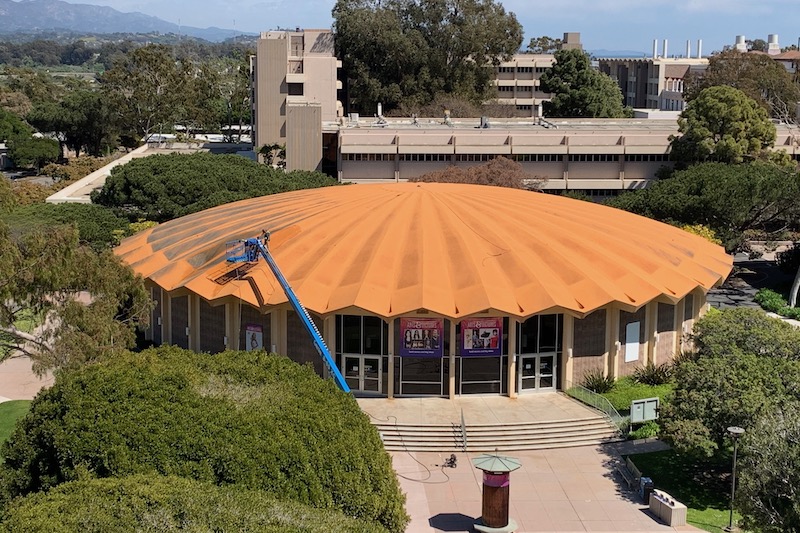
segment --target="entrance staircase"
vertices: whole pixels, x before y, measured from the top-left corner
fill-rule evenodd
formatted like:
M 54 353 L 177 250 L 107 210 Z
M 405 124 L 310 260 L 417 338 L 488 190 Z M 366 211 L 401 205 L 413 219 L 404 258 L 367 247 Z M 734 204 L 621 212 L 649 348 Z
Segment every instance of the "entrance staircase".
M 481 424 L 469 424 L 459 421 L 448 425 L 442 424 L 408 424 L 373 420 L 373 424 L 377 427 L 387 451 L 440 452 L 466 451 L 471 452 L 517 451 L 562 448 L 615 442 L 621 440 L 616 428 L 607 417 L 600 413 L 593 415 L 589 412 L 588 416 L 568 420 L 538 421 L 523 423 Z

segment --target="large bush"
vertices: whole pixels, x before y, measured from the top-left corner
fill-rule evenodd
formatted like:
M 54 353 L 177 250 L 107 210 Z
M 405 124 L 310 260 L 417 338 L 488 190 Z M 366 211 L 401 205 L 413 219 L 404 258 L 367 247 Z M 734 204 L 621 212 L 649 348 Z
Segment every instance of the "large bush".
M 199 153 L 190 155 L 180 154 L 157 155 L 136 159 L 127 164 L 114 168 L 102 189 L 92 194 L 92 201 L 110 207 L 122 209 L 134 219 L 141 218 L 161 222 L 230 202 L 287 191 L 334 185 L 335 181 L 322 173 L 302 171 L 285 172 L 234 155 L 214 155 L 207 153 Z
M 115 215 L 110 209 L 101 206 L 89 204 L 53 204 L 40 203 L 20 207 L 3 217 L 13 233 L 23 233 L 34 228 L 51 228 L 56 225 L 65 224 L 74 225 L 78 231 L 80 241 L 88 244 L 94 249 L 98 251 L 117 244 L 118 235 L 126 233 L 128 229 L 128 221 Z
M 197 532 L 222 531 L 257 531 L 267 533 L 327 533 L 336 531 L 358 533 L 376 533 L 387 532 L 384 528 L 372 522 L 346 517 L 335 511 L 314 509 L 294 502 L 281 502 L 263 492 L 232 486 L 221 487 L 184 478 L 138 475 L 120 479 L 115 478 L 76 481 L 63 484 L 46 493 L 38 493 L 19 500 L 10 506 L 5 522 L 0 523 L 0 533 L 47 532 L 73 533 L 123 531 L 182 531 Z
M 694 339 L 697 353 L 695 358 L 685 358 L 676 366 L 674 378 L 676 386 L 672 401 L 663 410 L 662 426 L 667 436 L 679 451 L 712 455 L 723 447 L 727 427 L 735 425 L 747 429 L 753 426 L 763 413 L 800 401 L 800 332 L 782 321 L 768 317 L 762 311 L 753 309 L 733 309 L 710 312 L 695 324 Z
M 2 486 L 6 499 L 48 489 L 86 473 L 95 477 L 114 477 L 145 473 L 180 476 L 222 485 L 236 484 L 316 507 L 337 509 L 349 516 L 378 521 L 392 531 L 402 531 L 406 523 L 403 501 L 391 464 L 378 435 L 352 397 L 337 390 L 332 382 L 319 379 L 309 367 L 301 367 L 284 357 L 256 352 L 227 352 L 212 357 L 165 346 L 59 375 L 53 387 L 40 394 L 31 406 L 31 410 L 4 447 L 5 464 L 0 467 Z

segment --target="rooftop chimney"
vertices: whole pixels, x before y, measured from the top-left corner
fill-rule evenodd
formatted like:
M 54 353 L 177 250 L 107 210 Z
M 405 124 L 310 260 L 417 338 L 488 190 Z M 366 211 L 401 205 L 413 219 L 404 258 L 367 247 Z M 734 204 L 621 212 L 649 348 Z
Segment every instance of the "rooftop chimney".
M 657 38 L 656 40 L 655 38 L 653 41 L 653 49 L 652 58 L 655 59 L 657 58 L 658 42 Z
M 702 58 L 702 39 L 698 39 L 697 44 L 697 59 Z
M 663 49 L 662 56 L 663 58 L 667 58 L 668 56 L 668 40 L 666 39 L 664 39 L 663 44 Z
M 686 58 L 691 58 L 691 40 L 687 40 L 686 43 Z

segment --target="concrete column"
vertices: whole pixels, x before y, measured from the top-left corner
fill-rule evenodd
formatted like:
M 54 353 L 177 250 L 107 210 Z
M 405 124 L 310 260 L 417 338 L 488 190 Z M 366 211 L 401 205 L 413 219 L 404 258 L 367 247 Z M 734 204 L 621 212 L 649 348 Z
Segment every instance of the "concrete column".
M 684 340 L 684 332 L 683 327 L 685 307 L 685 299 L 681 299 L 675 306 L 675 318 L 674 327 L 676 336 L 675 343 L 675 347 L 676 351 L 683 351 L 684 347 L 683 338 Z
M 239 317 L 237 316 L 238 306 L 233 302 L 229 302 L 225 304 L 225 332 L 226 340 L 225 345 L 227 350 L 239 350 L 239 337 L 238 333 L 239 329 L 238 325 L 239 321 Z
M 646 330 L 645 341 L 645 352 L 646 362 L 651 362 L 656 363 L 656 356 L 657 352 L 656 348 L 657 342 L 657 324 L 658 304 L 655 300 L 646 304 L 645 317 L 645 326 Z
M 321 333 L 331 355 L 335 362 L 336 340 L 336 324 L 335 315 L 329 315 L 323 318 L 322 330 Z M 323 377 L 326 379 L 331 377 L 326 365 L 323 365 Z
M 280 325 L 278 317 L 278 311 L 275 307 L 270 313 L 270 325 L 271 337 L 270 346 L 264 348 L 269 352 L 278 353 L 278 339 L 280 336 L 279 331 Z
M 574 332 L 574 317 L 565 313 L 563 321 L 562 344 L 562 352 L 561 361 L 558 360 L 560 380 L 562 390 L 566 390 L 568 382 L 572 383 L 573 379 L 573 362 Z
M 509 317 L 508 346 L 508 375 L 507 379 L 508 383 L 508 396 L 511 398 L 515 398 L 518 396 L 516 374 L 516 353 L 517 343 L 516 339 L 517 335 L 517 319 L 513 317 Z
M 456 321 L 452 320 L 450 322 L 450 342 L 449 365 L 449 390 L 448 395 L 451 400 L 455 398 L 456 390 L 456 355 L 455 357 L 457 343 L 458 341 L 456 333 Z
M 606 337 L 608 341 L 608 356 L 605 362 L 607 375 L 616 378 L 618 374 L 618 359 L 620 351 L 619 327 L 620 319 L 620 310 L 614 304 L 610 304 L 607 309 L 607 333 Z
M 389 319 L 388 324 L 388 371 L 387 398 L 394 398 L 394 348 L 396 344 L 395 339 L 395 319 Z
M 276 347 L 277 352 L 283 355 L 288 355 L 287 328 L 287 310 L 284 306 L 276 309 L 273 315 L 275 315 L 271 324 L 271 331 L 273 338 L 272 342 Z
M 201 351 L 200 340 L 200 298 L 197 294 L 190 293 L 187 298 L 188 302 L 188 321 L 189 332 L 188 341 L 189 349 L 195 351 Z
M 162 308 L 161 312 L 162 322 L 162 340 L 163 344 L 172 344 L 171 310 L 171 297 L 165 289 L 162 293 Z

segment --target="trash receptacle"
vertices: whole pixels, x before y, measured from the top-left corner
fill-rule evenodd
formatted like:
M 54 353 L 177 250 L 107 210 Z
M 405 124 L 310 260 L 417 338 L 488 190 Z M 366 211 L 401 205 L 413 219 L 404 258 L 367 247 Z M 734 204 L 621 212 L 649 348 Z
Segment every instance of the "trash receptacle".
M 653 490 L 653 483 L 652 479 L 648 477 L 643 476 L 640 478 L 639 489 L 639 494 L 643 501 L 648 503 L 650 494 Z

